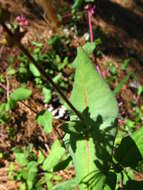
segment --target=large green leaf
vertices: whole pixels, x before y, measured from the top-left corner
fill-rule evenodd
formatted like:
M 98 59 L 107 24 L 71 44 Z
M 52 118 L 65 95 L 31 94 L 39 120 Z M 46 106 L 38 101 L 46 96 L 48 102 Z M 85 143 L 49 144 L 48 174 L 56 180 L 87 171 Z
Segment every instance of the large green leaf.
M 10 97 L 10 99 L 12 99 L 14 101 L 20 101 L 24 100 L 28 98 L 32 95 L 32 91 L 29 89 L 23 87 L 19 87 L 21 88 L 17 88 L 14 92 L 13 91 Z
M 65 153 L 65 149 L 61 146 L 60 142 L 58 140 L 56 141 L 55 141 L 51 148 L 50 153 L 46 159 L 45 160 L 42 166 L 42 169 L 45 171 L 53 171 L 54 167 L 60 162 L 62 158 Z
M 89 57 L 92 52 L 93 54 L 93 52 L 96 47 L 97 44 L 98 46 L 98 41 L 97 43 L 95 42 L 92 43 L 88 42 L 83 46 L 84 51 L 88 54 Z M 78 57 L 76 57 L 72 64 L 73 68 L 76 68 L 76 66 L 78 62 Z
M 117 179 L 117 177 L 115 173 L 111 172 L 109 172 L 106 177 L 106 184 L 104 188 L 104 190 L 115 190 Z
M 109 169 L 114 139 L 116 134 L 117 128 L 115 121 L 118 115 L 118 108 L 117 103 L 113 94 L 106 83 L 102 78 L 97 72 L 94 65 L 89 58 L 88 55 L 83 48 L 78 48 L 76 60 L 76 71 L 73 90 L 72 94 L 70 99 L 72 103 L 76 108 L 81 113 L 84 118 L 84 122 L 86 126 L 81 126 L 75 122 L 75 126 L 82 128 L 81 134 L 71 133 L 70 138 L 71 148 L 70 146 L 70 151 L 73 161 L 75 168 L 78 183 L 83 183 L 78 187 L 82 190 L 87 188 L 87 184 L 92 189 L 99 190 L 103 190 L 106 179 L 105 175 L 103 173 Z
M 75 190 L 76 188 L 76 179 L 73 179 L 66 181 L 57 185 L 52 188 L 52 190 Z
M 83 48 L 78 48 L 78 50 L 76 60 L 77 64 L 75 77 L 74 84 L 71 97 L 70 99 L 73 104 L 80 112 L 84 111 L 87 106 L 89 109 L 90 114 L 92 119 L 96 120 L 97 116 L 101 115 L 104 121 L 109 121 L 110 124 L 112 120 L 113 121 L 114 121 L 118 114 L 118 108 L 117 103 L 113 94 L 104 80 L 97 72 L 95 67 L 84 50 Z
M 143 127 L 142 127 L 137 131 L 133 133 L 133 134 L 124 138 L 123 139 L 121 143 L 115 153 L 115 157 L 118 162 L 124 166 L 131 166 L 135 167 L 138 163 L 140 161 L 143 159 Z
M 87 190 L 87 187 L 90 187 L 91 190 L 102 190 L 105 184 L 106 178 L 106 177 L 98 168 L 95 163 L 96 159 L 97 161 L 96 154 L 95 145 L 93 141 L 93 138 L 89 138 L 87 141 L 84 139 L 79 139 L 81 138 L 75 135 L 72 135 L 71 140 L 72 138 L 71 143 L 75 143 L 76 148 L 75 150 L 72 146 L 70 149 L 71 156 L 72 156 L 76 174 L 77 180 L 78 183 L 80 184 L 79 187 L 80 190 Z

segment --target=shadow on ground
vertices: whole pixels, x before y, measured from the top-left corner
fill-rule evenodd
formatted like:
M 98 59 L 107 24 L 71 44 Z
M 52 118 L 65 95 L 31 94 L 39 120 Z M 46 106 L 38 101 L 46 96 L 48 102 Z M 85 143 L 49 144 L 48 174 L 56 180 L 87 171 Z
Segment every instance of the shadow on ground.
M 143 41 L 143 36 L 141 31 L 143 31 L 143 17 L 126 8 L 122 7 L 118 4 L 110 1 L 108 0 L 98 0 L 96 4 L 97 4 L 96 14 L 100 16 L 104 21 L 110 24 L 112 24 L 119 28 L 120 28 L 127 32 L 130 37 L 133 38 L 134 38 L 139 41 Z M 137 2 L 139 2 L 138 0 Z

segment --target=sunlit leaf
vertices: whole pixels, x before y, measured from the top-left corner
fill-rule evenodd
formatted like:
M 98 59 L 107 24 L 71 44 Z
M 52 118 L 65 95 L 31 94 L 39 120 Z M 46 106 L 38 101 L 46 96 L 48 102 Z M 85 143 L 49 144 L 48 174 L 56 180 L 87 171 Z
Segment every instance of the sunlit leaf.
M 45 112 L 40 112 L 38 115 L 36 120 L 39 125 L 43 127 L 43 128 L 46 133 L 50 133 L 52 130 L 52 121 L 53 117 L 51 112 L 47 111 L 43 111 Z
M 42 92 L 44 96 L 44 103 L 48 103 L 50 100 L 52 96 L 51 91 L 51 90 L 45 87 L 43 87 Z
M 66 181 L 57 185 L 52 188 L 52 190 L 75 190 L 76 188 L 76 179 L 73 179 Z
M 23 166 L 27 165 L 28 161 L 27 158 L 27 154 L 21 153 L 16 153 L 16 161 L 19 165 Z
M 15 101 L 20 101 L 25 100 L 31 96 L 32 95 L 32 91 L 29 89 L 23 87 L 19 87 L 21 88 L 18 88 L 12 92 L 12 94 L 10 96 L 11 99 Z
M 70 99 L 72 103 L 76 108 L 82 115 L 87 129 L 83 129 L 86 127 L 82 125 L 82 131 L 88 131 L 85 133 L 85 137 L 81 135 L 73 133 L 70 136 L 70 144 L 71 142 L 70 150 L 71 156 L 72 156 L 78 182 L 79 184 L 82 180 L 82 184 L 78 187 L 81 189 L 87 189 L 85 182 L 94 190 L 102 190 L 104 186 L 106 180 L 106 176 L 102 172 L 103 170 L 107 171 L 110 166 L 111 162 L 111 158 L 113 146 L 114 141 L 117 130 L 117 126 L 116 119 L 118 115 L 118 108 L 117 103 L 113 94 L 106 83 L 103 79 L 97 72 L 95 67 L 91 61 L 86 51 L 82 48 L 78 48 L 78 51 L 76 59 L 76 70 L 73 91 Z M 72 128 L 67 128 L 72 132 L 73 130 L 73 126 Z
M 52 146 L 50 152 L 50 153 L 46 159 L 45 160 L 42 166 L 42 168 L 45 172 L 46 170 L 49 171 L 53 171 L 53 168 L 58 164 L 65 153 L 65 149 L 63 148 L 58 140 L 56 140 Z
M 34 76 L 36 77 L 40 77 L 40 72 L 35 65 L 31 63 L 29 66 L 29 69 Z

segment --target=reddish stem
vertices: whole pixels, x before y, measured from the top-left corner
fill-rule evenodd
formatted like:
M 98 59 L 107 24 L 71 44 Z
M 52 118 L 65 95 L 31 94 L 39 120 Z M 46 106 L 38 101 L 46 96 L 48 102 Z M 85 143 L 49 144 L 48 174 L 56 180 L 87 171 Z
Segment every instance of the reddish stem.
M 7 91 L 7 88 L 4 84 L 0 83 L 0 86 L 3 90 Z
M 88 22 L 89 26 L 90 38 L 91 43 L 93 43 L 93 35 L 92 24 L 91 19 L 92 15 L 89 8 L 88 9 Z

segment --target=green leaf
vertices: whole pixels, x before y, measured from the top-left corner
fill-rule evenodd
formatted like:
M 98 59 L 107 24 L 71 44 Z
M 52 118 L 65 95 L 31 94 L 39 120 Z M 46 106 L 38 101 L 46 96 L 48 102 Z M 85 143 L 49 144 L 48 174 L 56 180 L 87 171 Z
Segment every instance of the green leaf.
M 72 134 L 70 133 L 80 134 L 81 133 L 81 129 L 83 129 L 79 126 L 77 126 L 75 122 L 67 122 L 69 123 L 64 123 L 61 127 L 61 129 L 66 133 Z
M 124 72 L 125 71 L 127 67 L 131 60 L 129 59 L 125 59 L 122 65 L 121 64 L 121 68 Z
M 45 160 L 42 166 L 42 168 L 44 171 L 48 170 L 53 171 L 53 169 L 60 161 L 65 153 L 65 149 L 63 148 L 58 140 L 56 140 L 52 146 L 51 149 L 50 153 L 46 159 Z
M 8 102 L 7 101 L 6 110 L 9 111 L 15 108 L 16 106 L 16 101 L 11 98 L 10 98 Z
M 32 41 L 32 45 L 36 46 L 37 47 L 42 48 L 43 46 L 43 44 L 38 42 Z
M 37 190 L 44 190 L 44 189 L 40 183 L 42 182 L 40 180 L 36 183 L 35 188 Z
M 7 73 L 9 76 L 14 75 L 15 75 L 17 71 L 16 72 L 16 68 L 15 70 L 14 68 L 10 66 L 7 71 Z
M 116 150 L 115 155 L 115 159 L 121 164 L 126 167 L 131 166 L 129 167 L 133 167 L 137 166 L 138 162 L 142 160 L 143 158 L 143 127 L 140 128 L 140 129 L 129 136 L 125 137 L 122 141 L 118 148 Z
M 21 153 L 16 153 L 15 157 L 16 155 L 16 161 L 19 165 L 23 166 L 27 165 L 28 161 L 27 158 L 27 154 Z
M 52 188 L 52 190 L 75 190 L 76 188 L 76 182 L 77 184 L 76 179 L 72 179 L 67 181 L 66 181 L 57 185 Z
M 28 163 L 27 166 L 27 182 L 28 190 L 34 189 L 33 188 L 33 186 L 36 181 L 37 174 L 38 170 L 37 163 L 38 162 L 32 161 Z
M 57 84 L 62 78 L 62 73 L 58 73 L 53 79 L 53 81 Z
M 106 179 L 106 183 L 104 189 L 105 190 L 115 190 L 117 179 L 117 177 L 115 173 L 111 172 L 109 172 Z
M 33 161 L 29 162 L 27 166 L 28 174 L 28 179 L 29 181 L 34 182 L 34 180 L 36 176 L 38 171 L 37 162 L 36 161 Z
M 124 77 L 116 87 L 114 90 L 115 97 L 117 94 L 118 94 L 124 85 L 125 84 L 127 83 L 131 75 L 132 74 L 128 74 L 128 75 Z
M 90 55 L 94 50 L 96 47 L 96 42 L 90 43 L 91 42 L 87 42 L 83 47 L 84 51 L 90 56 Z M 72 65 L 75 69 L 76 67 L 76 66 L 78 63 L 78 55 L 73 62 Z
M 40 72 L 35 65 L 31 63 L 29 66 L 29 70 L 30 70 L 34 77 L 40 77 Z
M 65 67 L 67 66 L 69 62 L 68 61 L 68 57 L 65 57 L 62 64 L 61 61 L 59 62 L 57 66 L 58 66 L 58 70 L 60 71 Z
M 28 98 L 32 95 L 32 91 L 26 88 L 22 87 L 18 88 L 13 92 L 12 93 L 10 96 L 11 99 L 17 102 L 18 101 L 26 100 Z
M 44 173 L 44 175 L 42 179 L 42 182 L 45 183 L 46 183 L 47 187 L 47 189 L 52 189 L 53 185 L 52 182 L 51 178 L 52 180 L 53 174 L 54 173 L 46 172 L 48 173 Z
M 118 116 L 118 108 L 116 100 L 113 94 L 106 83 L 103 79 L 97 72 L 95 67 L 91 61 L 88 55 L 83 48 L 78 48 L 76 60 L 77 63 L 73 89 L 72 94 L 70 100 L 77 110 L 83 115 L 84 121 L 85 126 L 82 126 L 83 134 L 78 134 L 72 133 L 70 136 L 70 153 L 72 157 L 75 168 L 78 183 L 82 182 L 79 189 L 87 189 L 86 185 L 92 181 L 91 188 L 95 190 L 102 190 L 106 181 L 106 177 L 103 173 L 108 171 L 111 164 L 113 144 L 117 130 L 117 126 L 116 119 Z M 84 182 L 86 181 L 85 177 L 90 181 Z M 77 127 L 82 125 L 76 124 Z
M 92 117 L 95 121 L 98 115 L 101 115 L 104 122 L 108 120 L 109 120 L 109 124 L 110 123 L 116 119 L 118 115 L 118 108 L 117 103 L 113 94 L 104 80 L 97 72 L 95 67 L 89 58 L 87 54 L 83 49 L 84 48 L 78 48 L 77 58 L 77 65 L 75 77 L 73 91 L 72 89 L 72 94 L 70 100 L 79 111 L 82 112 L 84 111 L 86 107 L 89 107 L 89 111 Z
M 44 103 L 49 103 L 49 102 L 51 99 L 52 95 L 51 94 L 51 90 L 46 88 L 47 87 L 43 87 L 42 92 L 44 96 Z
M 96 47 L 96 45 L 94 41 L 93 43 L 87 42 L 83 47 L 83 48 L 87 53 L 89 55 L 93 52 Z
M 62 176 L 58 175 L 54 175 L 52 178 L 52 180 L 57 181 L 61 181 L 63 179 Z
M 9 171 L 8 176 L 12 178 L 13 176 L 14 170 L 14 166 L 13 162 L 10 162 L 9 169 Z
M 38 164 L 42 164 L 45 158 L 41 151 L 39 149 L 38 154 Z
M 99 38 L 94 41 L 96 42 L 90 43 L 92 42 L 87 42 L 83 47 L 83 48 L 88 55 L 90 56 L 91 52 L 92 54 L 93 52 L 97 46 L 101 44 L 102 43 L 100 38 Z
M 97 171 L 93 171 L 95 172 L 92 172 L 82 179 L 78 187 L 79 187 L 80 190 L 84 190 L 85 188 L 85 190 L 89 189 L 96 190 L 101 190 L 99 189 L 103 190 L 106 180 L 106 176 L 102 173 Z
M 26 190 L 26 184 L 24 183 L 23 182 L 20 186 L 20 190 Z
M 139 85 L 137 93 L 139 96 L 142 94 L 143 90 L 143 86 Z
M 0 105 L 0 123 L 7 122 L 9 120 L 9 116 L 8 113 L 9 109 L 7 109 L 8 106 L 9 108 L 8 103 L 3 103 L 1 104 Z
M 43 113 L 43 111 L 39 113 L 36 120 L 39 125 L 43 127 L 43 128 L 46 133 L 50 133 L 52 130 L 52 122 L 53 116 L 52 118 L 52 113 L 48 111 L 44 111 Z
M 56 165 L 53 170 L 55 172 L 62 170 L 63 170 L 68 167 L 72 160 L 72 159 L 69 155 L 69 157 L 64 160 L 63 160 Z
M 87 3 L 94 2 L 94 0 L 75 0 L 75 1 L 72 7 L 72 12 L 75 13 L 83 4 L 85 1 Z
M 84 138 L 83 140 L 79 139 L 82 137 L 77 137 L 77 140 L 76 137 L 71 137 L 72 139 L 71 144 L 76 142 L 76 149 L 75 151 L 72 147 L 72 151 L 70 148 L 70 153 L 73 159 L 77 180 L 78 183 L 81 183 L 79 187 L 80 190 L 86 190 L 88 186 L 89 187 L 94 190 L 103 190 L 104 185 L 106 180 L 106 176 L 98 169 L 95 163 L 96 159 L 97 161 L 95 149 L 95 145 L 92 138 L 89 138 L 87 142 Z M 76 139 L 73 140 L 73 138 L 74 138 Z
M 75 1 L 72 7 L 72 12 L 75 13 L 82 5 L 84 1 L 82 0 L 75 0 Z

